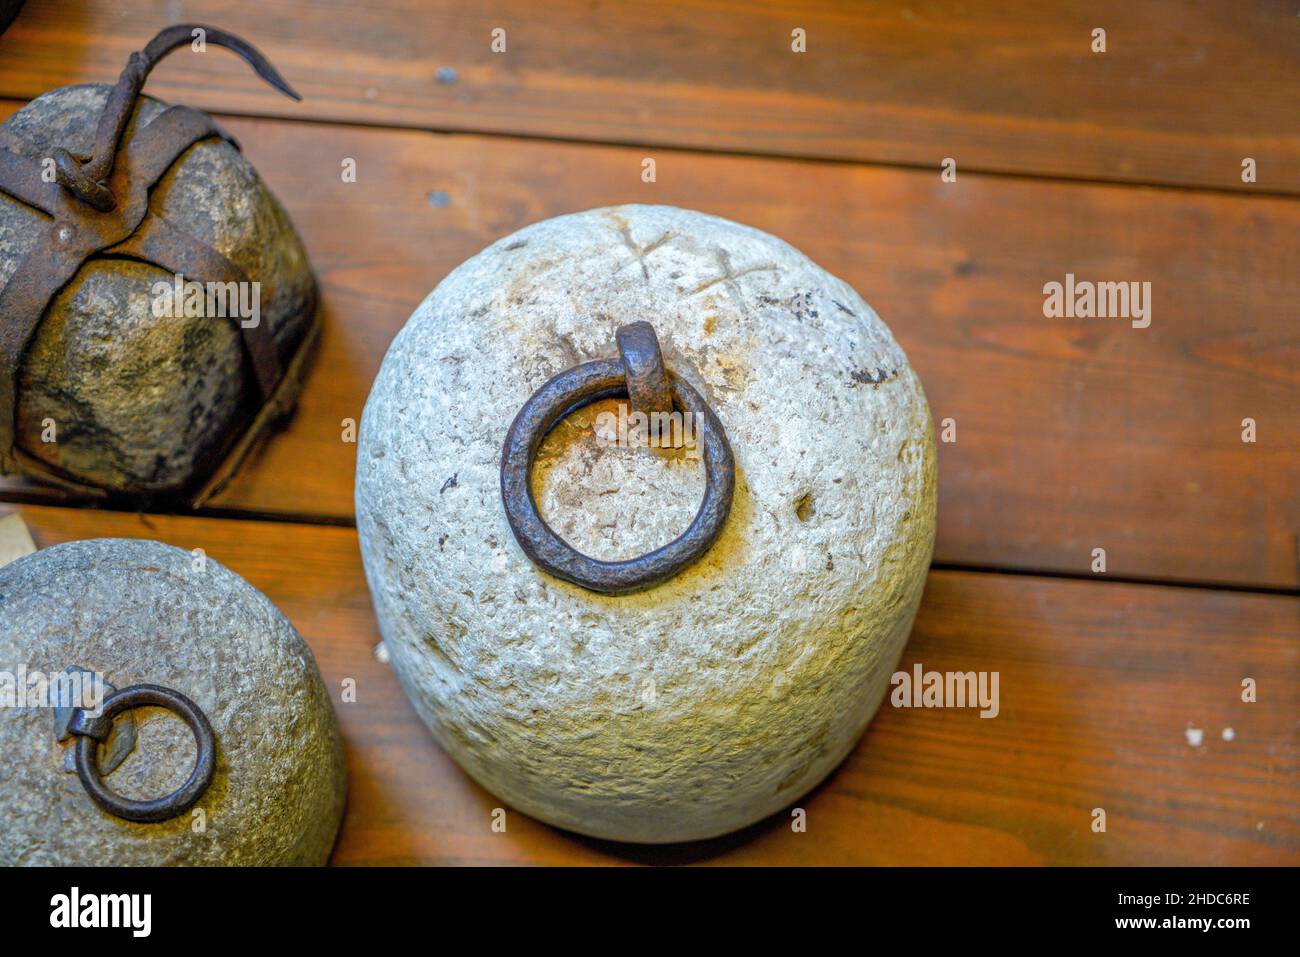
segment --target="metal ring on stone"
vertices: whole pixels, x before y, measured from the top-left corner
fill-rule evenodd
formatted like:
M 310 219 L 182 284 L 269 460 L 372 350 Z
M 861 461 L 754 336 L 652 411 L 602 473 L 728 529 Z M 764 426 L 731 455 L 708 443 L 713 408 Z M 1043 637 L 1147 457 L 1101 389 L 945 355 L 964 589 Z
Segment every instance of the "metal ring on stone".
M 127 820 L 144 823 L 160 822 L 179 815 L 194 805 L 210 785 L 215 769 L 215 737 L 208 719 L 193 701 L 176 691 L 156 685 L 140 684 L 117 691 L 105 697 L 97 715 L 83 709 L 76 709 L 67 728 L 78 737 L 75 747 L 75 766 L 82 785 L 93 800 L 110 813 Z M 145 706 L 158 706 L 169 710 L 185 721 L 195 736 L 198 754 L 194 768 L 188 779 L 179 789 L 164 797 L 152 800 L 133 800 L 122 797 L 104 784 L 98 769 L 98 746 L 107 739 L 115 717 L 121 713 Z
M 519 411 L 506 435 L 501 466 L 501 489 L 508 522 L 519 545 L 534 563 L 553 575 L 602 594 L 623 594 L 657 585 L 699 559 L 710 548 L 723 529 L 730 510 L 735 486 L 735 462 L 723 426 L 699 392 L 677 374 L 664 372 L 675 407 L 692 418 L 706 473 L 706 493 L 688 529 L 674 541 L 639 557 L 623 561 L 600 561 L 579 552 L 553 531 L 541 517 L 532 494 L 530 476 L 535 456 L 545 436 L 562 418 L 597 400 L 629 394 L 628 369 L 621 359 L 607 359 L 583 363 L 553 377 L 534 393 Z

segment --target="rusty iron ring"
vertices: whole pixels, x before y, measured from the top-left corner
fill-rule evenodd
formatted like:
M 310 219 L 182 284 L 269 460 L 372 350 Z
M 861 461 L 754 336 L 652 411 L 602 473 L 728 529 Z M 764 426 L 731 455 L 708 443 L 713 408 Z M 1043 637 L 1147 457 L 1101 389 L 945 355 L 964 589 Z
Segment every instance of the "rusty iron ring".
M 67 726 L 70 733 L 79 736 L 75 746 L 75 766 L 82 785 L 91 798 L 108 812 L 126 820 L 143 823 L 160 822 L 177 816 L 194 805 L 210 785 L 215 769 L 215 736 L 207 717 L 193 701 L 177 691 L 153 684 L 139 684 L 114 692 L 103 699 L 99 715 L 77 708 Z M 115 717 L 124 712 L 151 705 L 167 709 L 185 721 L 195 736 L 198 753 L 193 772 L 182 786 L 167 796 L 152 800 L 133 800 L 122 797 L 104 784 L 98 768 L 98 746 L 108 738 Z
M 727 520 L 735 488 L 735 462 L 724 428 L 701 394 L 677 374 L 665 373 L 676 408 L 693 416 L 706 473 L 706 490 L 700 506 L 688 529 L 671 543 L 631 560 L 612 562 L 593 559 L 569 545 L 543 521 L 532 494 L 530 476 L 536 453 L 547 433 L 567 415 L 595 401 L 628 394 L 627 369 L 620 359 L 585 362 L 553 377 L 534 393 L 518 412 L 506 436 L 501 467 L 501 489 L 508 522 L 519 545 L 535 564 L 554 575 L 595 592 L 614 595 L 637 591 L 663 582 L 700 558 L 716 540 Z

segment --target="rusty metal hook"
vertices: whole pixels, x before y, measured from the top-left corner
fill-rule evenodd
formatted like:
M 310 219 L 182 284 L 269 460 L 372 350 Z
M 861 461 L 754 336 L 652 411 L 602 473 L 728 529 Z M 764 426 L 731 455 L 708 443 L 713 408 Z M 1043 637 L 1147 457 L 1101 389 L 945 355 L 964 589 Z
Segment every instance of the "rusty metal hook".
M 700 558 L 711 547 L 723 529 L 731 508 L 736 472 L 733 454 L 722 424 L 701 394 L 682 378 L 664 369 L 657 338 L 650 323 L 641 322 L 622 327 L 616 334 L 622 358 L 585 362 L 553 377 L 534 393 L 519 411 L 507 433 L 500 470 L 502 498 L 510 528 L 525 554 L 543 570 L 592 591 L 607 594 L 624 594 L 660 584 Z M 656 409 L 659 384 L 666 385 L 670 406 L 690 414 L 697 431 L 706 473 L 705 495 L 687 531 L 669 544 L 631 560 L 614 562 L 596 560 L 576 550 L 551 529 L 540 515 L 531 491 L 530 476 L 537 450 L 552 427 L 569 414 L 599 399 L 625 395 L 645 413 Z
M 192 41 L 200 30 L 204 41 L 227 48 L 245 60 L 262 79 L 294 100 L 301 100 L 301 96 L 287 83 L 260 51 L 243 39 L 220 29 L 196 24 L 177 24 L 162 30 L 141 51 L 132 53 L 109 97 L 98 122 L 93 155 L 87 159 L 80 159 L 61 147 L 52 151 L 56 181 L 83 202 L 104 213 L 115 208 L 117 200 L 105 182 L 112 171 L 121 137 L 132 114 L 139 94 L 150 71 L 171 51 Z
M 139 684 L 114 692 L 103 699 L 98 714 L 80 708 L 74 709 L 67 730 L 78 737 L 75 747 L 75 766 L 82 785 L 92 799 L 109 813 L 129 821 L 151 823 L 167 820 L 181 814 L 195 804 L 210 785 L 215 769 L 215 736 L 207 717 L 193 701 L 179 692 L 157 685 Z M 195 736 L 198 753 L 193 772 L 182 786 L 167 796 L 152 800 L 133 800 L 125 798 L 108 788 L 102 779 L 98 765 L 98 747 L 108 738 L 115 718 L 124 712 L 150 705 L 169 709 L 188 724 Z

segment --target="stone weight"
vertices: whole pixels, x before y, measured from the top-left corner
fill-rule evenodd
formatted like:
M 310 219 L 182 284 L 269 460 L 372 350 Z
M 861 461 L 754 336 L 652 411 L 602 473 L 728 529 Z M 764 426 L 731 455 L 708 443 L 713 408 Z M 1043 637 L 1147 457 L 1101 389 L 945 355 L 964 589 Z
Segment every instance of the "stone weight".
M 475 780 L 511 806 L 554 825 L 601 838 L 643 842 L 695 840 L 733 831 L 790 805 L 827 775 L 853 747 L 885 695 L 919 603 L 932 550 L 936 509 L 935 455 L 929 411 L 919 381 L 888 329 L 852 288 L 769 234 L 708 215 L 669 207 L 623 206 L 549 219 L 498 241 L 456 269 L 418 307 L 389 350 L 365 408 L 358 453 L 357 517 L 364 563 L 385 642 L 404 688 L 439 742 Z M 737 466 L 734 501 L 721 537 L 701 559 L 656 588 L 625 595 L 603 596 L 544 573 L 521 551 L 506 521 L 499 478 L 503 439 L 515 413 L 547 379 L 584 361 L 617 357 L 615 330 L 640 319 L 656 328 L 667 366 L 701 392 L 725 427 Z M 601 434 L 618 417 L 618 399 L 608 399 L 564 419 L 541 446 L 532 489 L 544 519 L 568 542 L 595 559 L 625 560 L 667 543 L 686 529 L 702 497 L 703 468 L 682 450 L 620 447 Z
M 252 419 L 261 401 L 234 320 L 199 316 L 156 316 L 154 285 L 174 278 L 155 265 L 121 257 L 97 255 L 86 263 L 50 304 L 26 353 L 18 377 L 16 444 L 21 450 L 76 481 L 123 495 L 142 496 L 178 494 L 203 481 Z M 210 137 L 191 146 L 152 189 L 151 204 L 173 225 L 224 255 L 260 285 L 260 317 L 268 325 L 283 364 L 287 363 L 313 320 L 317 291 L 306 255 L 288 216 L 241 153 L 226 141 Z M 2 124 L 0 139 L 5 147 L 40 163 L 57 146 L 88 155 L 110 86 L 93 84 L 57 89 L 30 102 Z M 46 228 L 47 216 L 0 192 L 0 289 L 5 285 Z M 164 103 L 141 95 L 126 134 L 127 139 L 165 109 Z M 48 441 L 52 422 L 56 441 Z
M 199 706 L 215 732 L 216 758 L 214 779 L 193 808 L 160 823 L 133 823 L 110 814 L 94 804 L 69 764 L 76 737 L 58 742 L 54 709 L 33 703 L 0 709 L 0 865 L 322 865 L 328 860 L 341 819 L 346 789 L 342 745 L 335 715 L 313 656 L 301 637 L 265 596 L 218 563 L 157 542 L 103 539 L 62 544 L 25 556 L 0 569 L 0 672 L 54 676 L 71 667 L 98 673 L 116 689 L 150 683 L 176 690 Z M 170 711 L 151 707 L 130 712 L 135 724 L 135 746 L 103 779 L 110 790 L 132 800 L 158 799 L 183 785 L 196 759 L 195 737 Z M 111 738 L 97 759 L 103 768 L 115 743 Z

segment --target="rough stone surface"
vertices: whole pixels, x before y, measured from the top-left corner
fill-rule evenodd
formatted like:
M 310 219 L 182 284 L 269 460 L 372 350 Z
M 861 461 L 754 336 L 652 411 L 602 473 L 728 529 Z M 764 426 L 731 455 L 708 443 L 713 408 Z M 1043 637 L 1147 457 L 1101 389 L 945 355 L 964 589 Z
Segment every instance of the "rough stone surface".
M 790 805 L 839 763 L 858 739 L 886 692 L 921 596 L 935 530 L 935 457 L 929 412 L 918 380 L 886 326 L 852 289 L 768 233 L 672 207 L 624 206 L 547 220 L 498 241 L 451 273 L 416 310 L 385 358 L 365 411 L 359 448 L 357 506 L 363 558 L 386 643 L 405 689 L 438 740 L 477 781 L 517 809 L 564 828 L 604 838 L 651 843 L 704 838 L 734 830 Z M 530 563 L 512 536 L 501 505 L 498 472 L 504 435 L 516 411 L 547 378 L 584 360 L 616 356 L 615 328 L 642 318 L 656 326 L 668 366 L 699 387 L 727 429 L 739 469 L 734 506 L 723 536 L 703 560 L 660 587 L 624 597 L 603 597 L 549 576 Z M 607 447 L 594 436 L 595 416 L 617 404 L 610 400 L 566 420 L 546 441 L 534 477 L 535 495 L 546 520 L 575 547 L 602 559 L 628 558 L 665 543 L 685 530 L 703 493 L 702 465 L 679 452 Z
M 234 320 L 221 318 L 153 316 L 153 284 L 173 278 L 159 267 L 128 259 L 99 256 L 89 260 L 49 307 L 26 355 L 19 380 L 18 446 L 76 478 L 122 493 L 165 493 L 183 488 L 205 475 L 256 409 L 259 399 Z M 286 361 L 309 324 L 316 288 L 307 257 L 287 215 L 240 152 L 224 141 L 209 138 L 190 147 L 153 189 L 151 203 L 169 222 L 218 250 L 261 284 L 261 311 Z M 58 89 L 31 102 L 3 123 L 6 146 L 38 161 L 60 144 L 77 155 L 91 152 L 95 126 L 111 87 L 95 84 Z M 46 216 L 0 192 L 0 288 L 7 282 L 49 223 Z M 127 133 L 154 118 L 167 105 L 143 96 Z M 43 420 L 56 422 L 58 442 L 42 442 Z
M 74 775 L 64 771 L 65 752 L 74 745 L 55 741 L 52 708 L 0 708 L 0 865 L 320 865 L 327 861 L 341 819 L 345 784 L 342 747 L 335 716 L 312 653 L 292 626 L 259 591 L 209 558 L 201 570 L 191 554 L 157 542 L 103 539 L 53 546 L 0 568 L 0 669 L 16 675 L 18 666 L 51 675 L 77 665 L 98 673 L 118 689 L 140 683 L 162 684 L 189 696 L 206 713 L 216 733 L 217 755 L 214 781 L 197 805 L 205 814 L 206 831 L 195 832 L 193 810 L 163 823 L 143 824 L 124 821 L 97 808 Z M 135 710 L 138 739 L 134 752 L 105 779 L 110 788 L 134 800 L 164 796 L 185 781 L 194 765 L 195 745 L 189 726 L 161 708 Z

